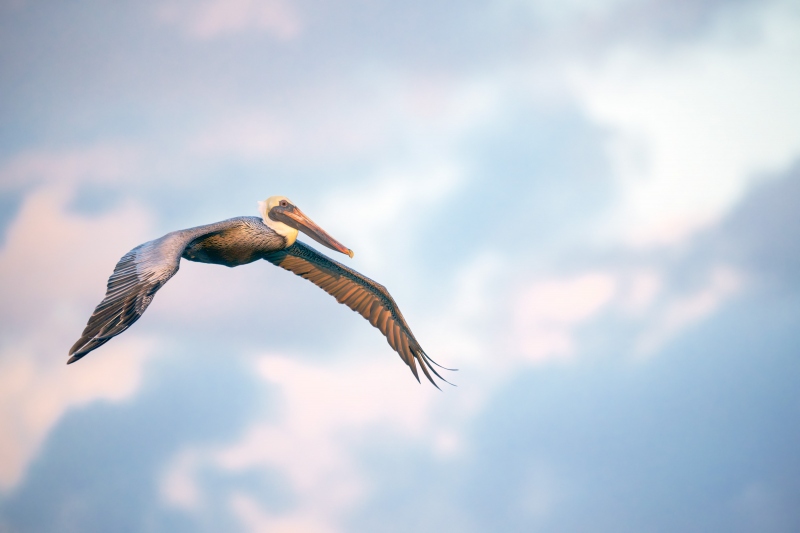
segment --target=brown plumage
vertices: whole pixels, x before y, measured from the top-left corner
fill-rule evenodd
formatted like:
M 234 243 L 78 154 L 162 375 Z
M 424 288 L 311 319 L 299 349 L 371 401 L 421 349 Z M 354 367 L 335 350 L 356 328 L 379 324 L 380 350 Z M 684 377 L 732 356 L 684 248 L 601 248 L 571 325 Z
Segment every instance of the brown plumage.
M 440 366 L 428 357 L 422 349 L 393 299 L 385 287 L 331 259 L 310 247 L 296 241 L 293 245 L 282 250 L 265 254 L 265 259 L 310 281 L 334 297 L 340 303 L 359 313 L 384 335 L 390 345 L 410 368 L 418 381 L 417 362 L 427 378 L 436 386 L 430 372 L 445 381 L 432 365 Z

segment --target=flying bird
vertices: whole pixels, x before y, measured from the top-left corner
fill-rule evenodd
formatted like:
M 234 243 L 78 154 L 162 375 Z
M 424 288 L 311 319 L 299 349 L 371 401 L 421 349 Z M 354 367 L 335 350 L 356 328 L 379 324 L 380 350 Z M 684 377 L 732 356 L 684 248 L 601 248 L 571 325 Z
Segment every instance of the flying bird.
M 158 290 L 178 271 L 181 258 L 196 262 L 219 264 L 231 267 L 247 264 L 262 259 L 307 279 L 365 318 L 385 336 L 389 344 L 409 367 L 419 382 L 418 365 L 431 384 L 438 387 L 431 374 L 446 382 L 433 366 L 444 368 L 427 356 L 414 336 L 395 302 L 385 287 L 296 240 L 300 231 L 324 246 L 352 257 L 354 252 L 343 245 L 312 221 L 286 197 L 274 196 L 258 203 L 261 217 L 242 216 L 215 223 L 172 232 L 134 248 L 120 259 L 108 281 L 106 294 L 90 318 L 80 338 L 70 349 L 67 364 L 73 363 L 127 329 L 142 316 Z

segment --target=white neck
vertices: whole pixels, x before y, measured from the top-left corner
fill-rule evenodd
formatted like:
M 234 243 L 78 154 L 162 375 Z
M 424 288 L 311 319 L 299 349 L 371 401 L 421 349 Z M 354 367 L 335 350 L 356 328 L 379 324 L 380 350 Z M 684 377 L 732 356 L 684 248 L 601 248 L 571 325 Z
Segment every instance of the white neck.
M 277 233 L 285 238 L 287 242 L 287 246 L 291 246 L 296 240 L 299 231 L 281 222 L 270 219 L 268 215 L 266 202 L 259 200 L 258 205 L 260 214 L 261 214 L 263 223 Z

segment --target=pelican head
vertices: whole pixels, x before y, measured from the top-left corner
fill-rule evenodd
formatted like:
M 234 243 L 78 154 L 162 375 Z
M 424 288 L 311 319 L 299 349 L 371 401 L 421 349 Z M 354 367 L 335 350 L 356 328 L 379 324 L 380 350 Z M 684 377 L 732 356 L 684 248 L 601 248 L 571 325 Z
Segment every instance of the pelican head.
M 259 209 L 263 222 L 277 233 L 286 238 L 287 246 L 293 245 L 300 230 L 314 240 L 331 249 L 353 257 L 353 251 L 346 247 L 331 236 L 310 219 L 285 196 L 272 196 L 266 200 L 258 202 Z

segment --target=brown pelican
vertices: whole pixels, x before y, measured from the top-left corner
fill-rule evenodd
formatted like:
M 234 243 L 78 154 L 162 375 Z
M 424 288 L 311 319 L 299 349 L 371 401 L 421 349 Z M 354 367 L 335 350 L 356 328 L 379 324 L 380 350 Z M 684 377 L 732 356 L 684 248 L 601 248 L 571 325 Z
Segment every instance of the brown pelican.
M 324 246 L 352 257 L 353 252 L 328 234 L 312 221 L 286 197 L 274 196 L 259 204 L 260 217 L 238 217 L 216 223 L 168 233 L 162 237 L 137 246 L 120 259 L 108 281 L 106 294 L 90 318 L 80 338 L 70 349 L 68 364 L 73 363 L 127 329 L 140 318 L 160 288 L 178 271 L 181 257 L 194 262 L 212 263 L 233 267 L 264 259 L 312 282 L 365 318 L 385 336 L 389 344 L 409 367 L 418 381 L 417 363 L 431 383 L 438 387 L 430 373 L 445 381 L 433 367 L 436 363 L 423 351 L 389 292 L 381 285 L 296 240 L 299 230 Z

